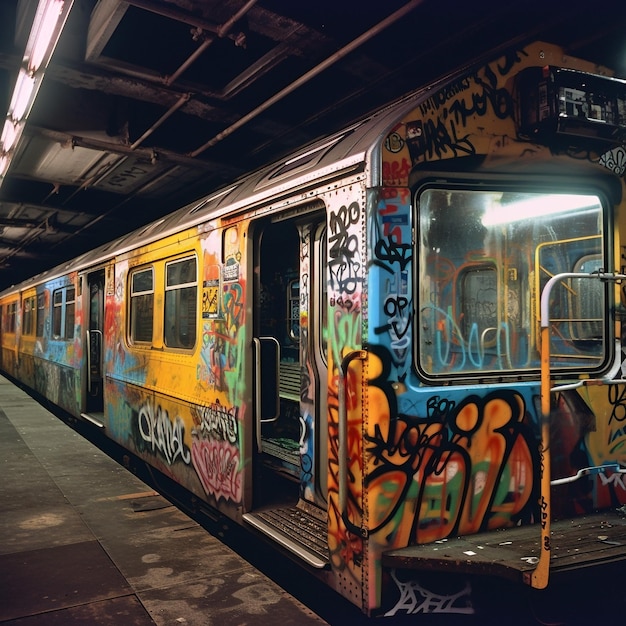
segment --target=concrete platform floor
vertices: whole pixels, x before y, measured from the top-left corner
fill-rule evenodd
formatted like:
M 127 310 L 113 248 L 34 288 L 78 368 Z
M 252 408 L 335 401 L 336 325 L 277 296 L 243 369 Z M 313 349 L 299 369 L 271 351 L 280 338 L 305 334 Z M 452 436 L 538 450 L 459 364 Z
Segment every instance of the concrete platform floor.
M 250 626 L 273 624 L 307 626 L 327 623 L 192 520 L 5 379 L 0 376 L 0 623 L 24 626 L 122 625 L 127 626 L 169 625 Z

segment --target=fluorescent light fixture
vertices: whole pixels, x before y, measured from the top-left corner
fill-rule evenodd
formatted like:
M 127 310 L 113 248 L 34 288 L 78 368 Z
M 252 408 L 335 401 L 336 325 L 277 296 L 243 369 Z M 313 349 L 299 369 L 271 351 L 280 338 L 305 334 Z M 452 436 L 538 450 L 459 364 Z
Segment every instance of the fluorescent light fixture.
M 0 154 L 0 178 L 3 177 L 8 169 L 10 162 L 9 156 L 6 154 Z
M 487 226 L 492 226 L 561 213 L 575 211 L 586 208 L 591 209 L 601 209 L 600 199 L 596 196 L 573 194 L 547 194 L 541 195 L 537 194 L 522 200 L 503 204 L 499 202 L 495 202 L 488 207 L 482 219 L 482 225 Z
M 30 113 L 49 62 L 55 49 L 74 0 L 39 0 L 28 39 L 3 129 L 0 144 L 0 185 L 9 169 L 12 156 L 20 139 L 26 119 Z
M 20 134 L 16 126 L 11 119 L 7 118 L 4 125 L 0 141 L 1 152 L 6 153 L 12 149 L 16 142 Z
M 23 69 L 20 69 L 9 108 L 9 117 L 18 122 L 26 118 L 34 101 L 38 82 Z
M 57 28 L 64 8 L 65 0 L 40 0 L 37 9 L 28 41 L 26 47 L 24 59 L 27 63 L 29 73 L 34 75 L 41 67 L 46 68 L 55 47 L 62 28 Z

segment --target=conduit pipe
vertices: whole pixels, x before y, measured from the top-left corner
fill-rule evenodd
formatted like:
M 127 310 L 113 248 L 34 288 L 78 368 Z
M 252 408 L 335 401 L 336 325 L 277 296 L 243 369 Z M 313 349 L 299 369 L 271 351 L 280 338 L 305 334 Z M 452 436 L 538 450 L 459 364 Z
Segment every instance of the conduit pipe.
M 253 110 L 225 129 L 201 146 L 187 155 L 196 157 L 228 136 L 280 100 L 300 87 L 369 40 L 419 6 L 425 0 L 411 0 L 405 5 L 345 46 L 297 79 Z
M 157 129 L 174 113 L 190 100 L 192 94 L 188 93 L 182 95 L 165 113 L 130 146 L 131 150 L 135 149 Z M 189 56 L 173 74 L 165 79 L 164 83 L 169 86 L 179 78 L 201 55 L 214 41 L 214 37 L 209 37 Z M 217 36 L 221 38 L 225 37 L 234 24 L 239 20 L 256 4 L 257 0 L 250 0 L 228 20 L 218 28 L 216 32 Z
M 212 37 L 207 37 L 197 49 L 181 65 L 173 74 L 165 79 L 165 84 L 169 86 L 179 78 L 201 55 L 213 42 L 216 38 Z M 234 24 L 239 20 L 256 4 L 257 0 L 250 0 L 228 20 L 218 28 L 216 33 L 219 38 L 224 38 L 228 33 Z
M 130 149 L 134 150 L 148 137 L 170 117 L 174 113 L 190 100 L 191 94 L 187 93 L 180 96 L 177 102 L 173 105 L 149 128 L 134 142 L 130 145 Z

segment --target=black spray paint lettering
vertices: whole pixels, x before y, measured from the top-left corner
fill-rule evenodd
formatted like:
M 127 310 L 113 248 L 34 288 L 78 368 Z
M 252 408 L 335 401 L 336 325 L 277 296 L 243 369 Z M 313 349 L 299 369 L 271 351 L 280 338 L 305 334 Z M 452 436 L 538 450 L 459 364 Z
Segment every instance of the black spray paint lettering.
M 348 207 L 342 206 L 339 211 L 330 214 L 329 255 L 329 268 L 332 286 L 336 291 L 346 294 L 354 294 L 363 279 L 359 276 L 362 266 L 359 251 L 358 235 L 350 232 L 350 228 L 358 223 L 360 218 L 360 209 L 358 203 L 354 202 Z
M 227 408 L 218 401 L 202 409 L 201 428 L 203 433 L 209 435 L 213 438 L 219 440 L 227 441 L 232 444 L 236 444 L 238 437 L 238 407 Z

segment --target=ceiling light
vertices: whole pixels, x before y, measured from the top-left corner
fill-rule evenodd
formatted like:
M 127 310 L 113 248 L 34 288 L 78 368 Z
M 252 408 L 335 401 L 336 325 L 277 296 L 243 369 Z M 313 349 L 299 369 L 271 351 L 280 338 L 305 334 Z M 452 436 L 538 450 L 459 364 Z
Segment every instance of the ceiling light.
M 4 176 L 8 168 L 10 161 L 9 157 L 5 154 L 1 154 L 0 157 L 0 178 Z
M 60 21 L 64 6 L 64 0 L 40 0 L 26 47 L 24 58 L 28 65 L 28 70 L 31 75 L 38 71 L 41 67 L 46 68 L 56 44 L 62 28 Z
M 18 129 L 11 119 L 7 118 L 4 125 L 0 141 L 0 152 L 5 153 L 9 152 L 13 148 L 20 133 Z
M 0 147 L 0 185 L 4 179 L 24 127 L 24 123 L 32 108 L 46 69 L 55 49 L 74 0 L 39 0 L 11 99 L 2 135 Z
M 19 122 L 27 117 L 35 98 L 37 84 L 35 79 L 27 73 L 24 69 L 20 69 L 9 108 L 8 115 L 15 122 Z

